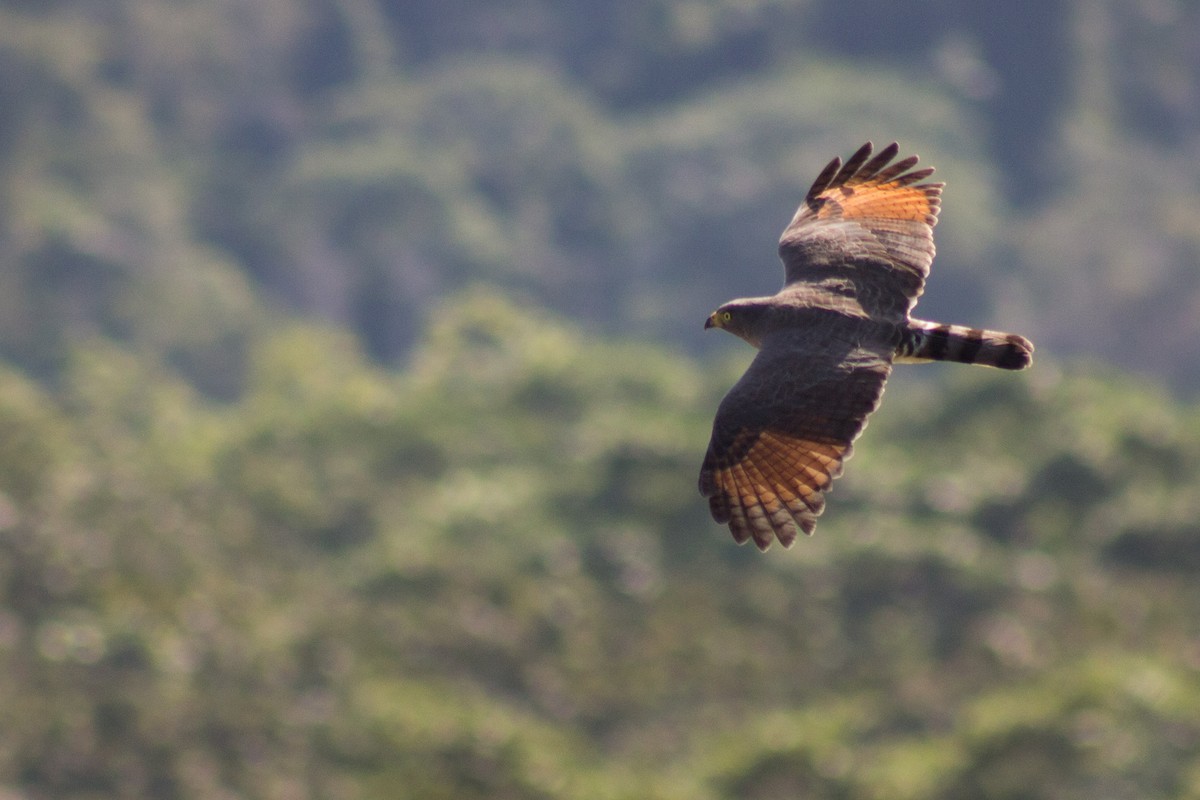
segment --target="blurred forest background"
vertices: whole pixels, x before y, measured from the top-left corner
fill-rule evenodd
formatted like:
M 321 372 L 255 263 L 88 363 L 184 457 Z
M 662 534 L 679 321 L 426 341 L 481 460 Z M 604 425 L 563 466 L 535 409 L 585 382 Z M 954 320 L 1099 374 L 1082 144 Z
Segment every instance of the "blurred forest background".
M 1192 0 L 559 0 L 0 0 L 0 798 L 261 798 L 268 800 L 399 798 L 813 798 L 823 800 L 1200 798 L 1200 113 L 1200 4 Z M 871 139 L 920 153 L 948 183 L 934 271 L 921 316 L 1015 329 L 1038 343 L 1035 369 L 1017 376 L 934 366 L 896 376 L 815 537 L 762 556 L 711 523 L 694 483 L 714 407 L 751 355 L 731 337 L 702 337 L 701 322 L 720 301 L 777 287 L 776 238 L 821 165 Z

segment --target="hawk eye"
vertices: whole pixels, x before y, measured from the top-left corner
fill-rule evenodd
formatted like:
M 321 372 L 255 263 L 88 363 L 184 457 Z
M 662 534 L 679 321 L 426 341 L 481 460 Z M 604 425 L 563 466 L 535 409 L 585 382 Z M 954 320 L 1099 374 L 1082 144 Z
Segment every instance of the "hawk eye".
M 729 310 L 722 313 L 721 317 L 724 322 L 729 322 L 732 318 L 732 314 Z

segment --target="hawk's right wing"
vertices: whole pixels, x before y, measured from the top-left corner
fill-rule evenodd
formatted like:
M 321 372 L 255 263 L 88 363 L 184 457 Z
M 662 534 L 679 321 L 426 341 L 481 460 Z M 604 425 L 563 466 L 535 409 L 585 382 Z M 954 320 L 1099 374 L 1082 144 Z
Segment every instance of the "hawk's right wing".
M 726 523 L 739 544 L 751 539 L 764 551 L 776 537 L 787 548 L 801 531 L 811 534 L 824 507 L 824 495 L 852 452 L 852 443 L 865 426 L 867 416 L 877 408 L 891 366 L 891 345 L 881 342 L 876 349 L 837 343 L 850 337 L 837 337 L 833 321 L 823 337 L 810 331 L 780 333 L 767 338 L 753 363 L 720 404 L 699 481 L 700 493 L 709 498 L 711 514 L 717 522 Z
M 898 144 L 892 143 L 871 159 L 872 145 L 868 141 L 844 164 L 836 157 L 819 175 L 780 239 L 779 252 L 785 268 L 785 289 L 794 284 L 847 280 L 869 315 L 889 319 L 905 318 L 920 295 L 934 255 L 933 229 L 939 210 L 942 183 L 919 183 L 933 173 L 932 167 L 909 171 L 917 162 L 915 155 L 888 165 L 898 152 Z

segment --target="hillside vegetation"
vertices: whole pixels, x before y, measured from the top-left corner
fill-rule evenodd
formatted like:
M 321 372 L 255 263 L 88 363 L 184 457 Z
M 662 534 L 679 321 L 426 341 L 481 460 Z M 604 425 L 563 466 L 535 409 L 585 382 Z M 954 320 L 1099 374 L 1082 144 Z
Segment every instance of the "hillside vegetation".
M 1200 798 L 1200 409 L 1188 398 L 1200 378 L 1200 58 L 1200 6 L 1156 0 L 898 4 L 881 0 L 614 0 L 579 2 L 432 0 L 0 0 L 0 675 L 0 799 L 121 798 L 687 800 L 1030 800 Z M 730 337 L 702 336 L 703 317 L 722 300 L 776 287 L 775 239 L 819 167 L 869 138 L 919 152 L 948 182 L 934 273 L 921 315 L 1019 330 L 1039 345 L 1034 369 L 1017 375 L 946 366 L 898 369 L 813 538 L 761 555 L 712 522 L 695 483 L 715 407 L 751 355 Z
M 41 375 L 52 374 L 72 339 L 97 333 L 170 358 L 209 391 L 225 393 L 264 304 L 329 320 L 354 331 L 377 359 L 402 361 L 438 300 L 484 279 L 606 332 L 621 331 L 693 349 L 695 321 L 732 293 L 772 289 L 779 278 L 773 243 L 821 165 L 871 139 L 920 153 L 947 182 L 936 273 L 923 307 L 927 315 L 1020 326 L 1046 350 L 1103 357 L 1186 388 L 1200 382 L 1200 201 L 1200 57 L 1200 6 L 1168 0 L 1057 0 L 1009 5 L 941 0 L 903 6 L 885 0 L 607 0 L 603 2 L 304 0 L 57 0 L 0 2 L 4 121 L 0 126 L 0 259 L 0 354 Z
M 1122 380 L 1044 369 L 1030 376 L 940 373 L 930 385 L 899 379 L 864 438 L 817 534 L 786 552 L 739 548 L 708 517 L 693 484 L 711 410 L 732 373 L 648 345 L 586 342 L 580 333 L 486 291 L 446 305 L 404 374 L 368 366 L 348 335 L 305 325 L 280 328 L 252 352 L 244 397 L 217 407 L 155 367 L 103 344 L 80 349 L 67 368 L 56 397 L 9 371 L 0 382 L 4 513 L 0 642 L 3 781 L 33 797 L 715 797 L 1014 798 L 1200 796 L 1200 681 L 1197 503 L 1200 435 L 1197 413 Z

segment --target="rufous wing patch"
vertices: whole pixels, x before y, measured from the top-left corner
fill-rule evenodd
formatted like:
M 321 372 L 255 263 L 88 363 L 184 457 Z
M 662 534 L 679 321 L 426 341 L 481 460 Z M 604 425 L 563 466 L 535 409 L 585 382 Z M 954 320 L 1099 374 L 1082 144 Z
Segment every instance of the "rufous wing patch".
M 936 195 L 932 195 L 927 187 L 913 186 L 901 186 L 895 181 L 881 184 L 871 181 L 854 186 L 845 186 L 826 190 L 817 197 L 823 201 L 817 210 L 818 219 L 842 218 L 847 219 L 871 219 L 894 220 L 933 224 L 936 220 Z
M 932 167 L 910 171 L 919 161 L 914 155 L 889 164 L 898 152 L 898 146 L 894 141 L 871 159 L 872 147 L 870 143 L 865 144 L 843 164 L 837 158 L 830 162 L 814 182 L 806 198 L 806 204 L 819 219 L 893 220 L 935 224 L 940 204 L 941 183 L 919 184 L 933 173 Z

